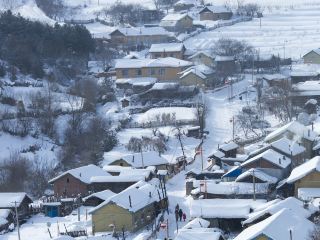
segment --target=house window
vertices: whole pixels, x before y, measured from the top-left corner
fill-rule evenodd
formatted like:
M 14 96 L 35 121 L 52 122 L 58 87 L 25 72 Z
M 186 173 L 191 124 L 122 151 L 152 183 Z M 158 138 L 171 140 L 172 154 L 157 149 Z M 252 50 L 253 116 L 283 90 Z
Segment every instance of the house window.
M 128 76 L 129 74 L 129 73 L 128 69 L 123 69 L 122 72 L 123 77 L 124 76 Z
M 163 68 L 159 69 L 159 75 L 165 75 L 165 70 L 166 69 Z
M 136 71 L 136 75 L 139 76 L 143 75 L 142 74 L 142 73 L 141 69 L 137 69 Z
M 155 74 L 155 69 L 150 69 L 150 75 L 155 75 L 156 73 Z
M 172 53 L 171 52 L 170 57 L 174 57 L 174 54 Z
M 68 177 L 66 181 L 67 181 L 68 184 L 70 182 Z

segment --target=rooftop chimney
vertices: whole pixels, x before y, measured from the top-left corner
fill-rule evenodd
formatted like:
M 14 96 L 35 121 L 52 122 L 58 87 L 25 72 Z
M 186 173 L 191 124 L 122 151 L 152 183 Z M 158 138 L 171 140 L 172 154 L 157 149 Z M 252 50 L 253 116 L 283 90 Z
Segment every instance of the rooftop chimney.
M 131 209 L 132 207 L 131 196 L 129 194 L 129 203 Z
M 310 137 L 310 129 L 308 129 L 308 137 Z
M 153 197 L 152 196 L 150 191 L 149 194 L 149 198 Z
M 279 158 L 279 164 L 281 164 L 281 158 Z

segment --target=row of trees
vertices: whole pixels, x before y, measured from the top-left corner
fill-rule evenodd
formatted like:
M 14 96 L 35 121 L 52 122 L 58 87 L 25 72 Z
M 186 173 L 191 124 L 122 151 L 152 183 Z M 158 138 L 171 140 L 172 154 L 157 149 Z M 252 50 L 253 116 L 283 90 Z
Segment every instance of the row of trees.
M 54 165 L 44 159 L 36 159 L 32 162 L 24 157 L 18 152 L 14 152 L 8 157 L 1 161 L 0 166 L 0 192 L 17 192 L 26 191 L 32 193 L 32 195 L 40 197 L 47 188 L 48 186 L 48 180 L 52 178 L 54 174 Z
M 35 77 L 43 77 L 45 64 L 55 65 L 60 61 L 68 59 L 69 63 L 79 62 L 81 59 L 85 67 L 89 56 L 89 53 L 94 51 L 94 42 L 90 34 L 86 28 L 82 26 L 56 25 L 54 27 L 37 22 L 30 21 L 19 16 L 15 16 L 9 11 L 0 14 L 0 58 L 6 61 L 10 64 L 19 68 L 24 73 L 32 74 Z

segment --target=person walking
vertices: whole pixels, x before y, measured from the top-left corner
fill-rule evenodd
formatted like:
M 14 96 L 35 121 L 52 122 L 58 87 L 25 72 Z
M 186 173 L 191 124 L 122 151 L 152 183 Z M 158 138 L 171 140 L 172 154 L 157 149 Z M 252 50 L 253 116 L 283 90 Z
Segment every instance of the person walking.
M 179 215 L 179 220 L 182 221 L 182 218 L 183 212 L 181 208 L 178 213 Z
M 184 223 L 186 220 L 186 214 L 184 212 L 182 216 Z
M 177 209 L 175 209 L 175 216 L 176 222 L 178 222 L 179 216 L 179 210 Z

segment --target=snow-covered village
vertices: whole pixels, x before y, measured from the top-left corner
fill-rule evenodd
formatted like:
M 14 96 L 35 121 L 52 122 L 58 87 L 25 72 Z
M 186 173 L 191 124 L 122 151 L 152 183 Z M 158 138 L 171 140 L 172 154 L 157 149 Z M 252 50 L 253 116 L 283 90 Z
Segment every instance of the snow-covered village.
M 0 240 L 157 240 L 319 240 L 320 234 L 320 0 L 40 0 L 0 0 Z

